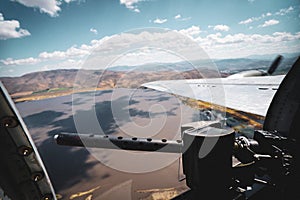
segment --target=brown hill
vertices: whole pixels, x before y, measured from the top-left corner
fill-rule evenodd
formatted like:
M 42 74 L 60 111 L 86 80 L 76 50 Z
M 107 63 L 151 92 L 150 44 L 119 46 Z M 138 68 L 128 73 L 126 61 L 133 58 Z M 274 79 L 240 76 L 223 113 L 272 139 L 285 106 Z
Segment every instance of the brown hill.
M 52 71 L 47 71 L 37 72 L 26 74 L 20 77 L 1 77 L 0 79 L 6 87 L 10 94 L 13 94 L 23 92 L 29 92 L 27 91 L 35 92 L 52 88 L 68 88 L 72 87 L 77 71 L 78 70 L 54 70 Z
M 179 71 L 132 71 L 88 70 L 66 69 L 58 69 L 60 70 L 44 71 L 31 73 L 18 77 L 1 77 L 0 79 L 6 87 L 9 92 L 12 96 L 28 96 L 29 94 L 40 93 L 47 91 L 57 91 L 74 89 L 89 89 L 97 87 L 97 89 L 110 89 L 116 87 L 135 88 L 144 83 L 159 80 L 167 80 L 190 79 L 202 78 L 198 71 L 193 70 L 177 72 Z M 205 77 L 216 77 L 217 74 L 209 70 L 204 69 Z

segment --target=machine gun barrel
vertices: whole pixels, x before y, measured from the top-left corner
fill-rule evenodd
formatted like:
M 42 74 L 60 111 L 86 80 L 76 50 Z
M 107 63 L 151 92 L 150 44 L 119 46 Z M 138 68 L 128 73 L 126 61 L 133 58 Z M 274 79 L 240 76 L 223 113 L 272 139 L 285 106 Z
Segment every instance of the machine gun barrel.
M 182 145 L 182 140 L 173 140 L 144 138 L 137 138 L 135 137 L 131 138 L 127 138 L 119 136 L 118 137 L 114 136 L 103 135 L 95 134 L 88 134 L 66 133 L 61 133 L 54 136 L 57 144 L 61 145 L 72 146 L 78 146 L 83 147 L 96 148 L 117 149 L 139 151 L 153 151 L 169 153 L 181 153 L 183 144 Z

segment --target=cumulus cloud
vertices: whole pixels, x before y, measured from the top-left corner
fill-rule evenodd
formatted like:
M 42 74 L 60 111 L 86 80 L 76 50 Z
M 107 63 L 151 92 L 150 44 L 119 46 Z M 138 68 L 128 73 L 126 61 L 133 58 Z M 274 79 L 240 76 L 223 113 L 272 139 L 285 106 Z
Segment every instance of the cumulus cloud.
M 103 38 L 98 40 L 93 40 L 88 44 L 84 44 L 78 47 L 75 45 L 71 47 L 64 51 L 43 52 L 40 53 L 37 58 L 30 57 L 28 58 L 20 59 L 16 59 L 8 58 L 4 60 L 0 60 L 0 62 L 4 64 L 5 65 L 30 65 L 37 64 L 42 62 L 55 61 L 68 60 L 79 59 L 79 60 L 84 58 L 84 57 L 89 55 L 92 51 L 94 49 L 98 47 L 110 38 L 112 37 L 108 36 L 107 36 Z
M 162 24 L 168 21 L 166 20 L 168 19 L 161 19 L 157 18 L 152 22 L 158 24 Z
M 56 0 L 46 0 L 48 1 L 40 0 L 14 0 L 17 2 L 27 7 L 37 8 L 41 11 L 40 12 L 49 14 L 51 17 L 55 17 L 58 16 L 58 12 L 61 11 L 60 4 L 61 6 L 61 2 Z
M 210 34 L 204 36 L 197 34 L 190 36 L 196 42 L 208 53 L 210 57 L 215 58 L 232 58 L 245 57 L 245 56 L 265 54 L 265 52 L 278 54 L 279 53 L 292 53 L 300 51 L 300 32 L 294 34 L 287 32 L 276 32 L 272 34 L 247 34 L 243 33 L 231 34 L 226 34 L 219 32 L 218 33 Z M 209 27 L 212 28 L 213 26 Z
M 278 20 L 270 19 L 272 20 L 265 21 L 264 24 L 258 26 L 261 27 L 266 27 L 278 24 L 280 22 Z
M 19 21 L 15 20 L 5 20 L 3 15 L 4 14 L 0 13 L 0 39 L 3 40 L 9 39 L 12 38 L 19 38 L 27 36 L 31 35 L 30 34 L 30 32 L 28 30 L 20 28 L 20 24 Z
M 120 4 L 123 5 L 125 5 L 125 7 L 134 12 L 140 13 L 140 11 L 137 6 L 137 3 L 141 1 L 142 0 L 120 0 Z
M 51 17 L 55 17 L 58 16 L 58 12 L 62 11 L 61 10 L 60 5 L 61 7 L 62 1 L 58 0 L 13 0 L 11 1 L 15 1 L 27 7 L 37 8 L 39 9 L 41 13 L 45 13 L 51 16 Z M 78 0 L 64 0 L 65 3 L 69 3 Z
M 174 19 L 180 19 L 181 17 L 181 15 L 179 14 L 175 16 L 174 15 Z
M 83 57 L 89 54 L 91 49 L 92 49 L 92 46 L 84 45 L 82 45 L 82 46 L 78 48 L 79 47 L 73 46 L 71 47 L 65 51 L 61 51 L 47 52 L 43 52 L 39 54 L 39 58 L 44 59 L 62 59 Z
M 76 1 L 80 2 L 84 2 L 86 0 L 64 0 L 65 3 L 70 3 Z
M 256 21 L 258 21 L 264 18 L 272 15 L 273 14 L 269 13 L 264 14 L 264 12 L 261 16 L 257 17 L 252 17 L 245 20 L 239 22 L 239 24 L 242 24 L 247 25 Z
M 54 70 L 59 68 L 62 69 L 79 69 L 79 66 L 81 66 L 83 62 L 82 60 L 67 59 L 65 60 L 64 61 L 52 64 L 47 64 L 43 65 L 41 69 L 39 70 L 45 71 L 50 70 Z
M 179 30 L 180 33 L 187 36 L 192 37 L 199 35 L 199 34 L 201 31 L 199 26 L 194 26 L 194 25 L 189 28 L 185 29 L 183 29 Z
M 191 19 L 191 17 L 183 17 L 179 14 L 178 14 L 174 16 L 174 19 L 178 21 L 187 21 Z
M 243 34 L 243 33 L 223 35 L 221 33 L 211 34 L 204 37 L 196 37 L 194 41 L 198 41 L 199 45 L 206 50 L 206 51 L 211 57 L 218 58 L 227 58 L 242 57 L 251 55 L 256 54 L 263 54 L 266 52 L 271 53 L 275 53 L 300 52 L 299 44 L 300 46 L 300 32 L 293 34 L 286 32 L 276 32 L 270 35 L 268 34 L 264 35 L 260 34 Z
M 30 58 L 20 59 L 16 59 L 8 58 L 4 60 L 0 60 L 0 62 L 1 62 L 5 65 L 31 65 L 36 64 L 41 61 L 37 58 L 29 57 Z
M 213 29 L 217 31 L 225 31 L 226 32 L 230 30 L 230 27 L 226 25 L 216 25 L 216 27 L 215 25 Z
M 271 12 L 264 13 L 257 17 L 252 17 L 245 20 L 240 21 L 239 24 L 243 24 L 246 25 L 251 23 L 255 21 L 258 21 L 267 17 L 269 17 L 275 15 L 279 15 L 283 16 L 293 11 L 294 9 L 291 5 L 289 8 L 285 8 L 281 9 L 278 11 L 274 13 L 269 13 Z
M 251 18 L 249 18 L 245 20 L 239 22 L 239 24 L 248 24 L 253 22 L 253 19 Z
M 242 33 L 234 34 L 229 34 L 224 36 L 220 33 L 215 34 L 211 34 L 205 37 L 202 41 L 210 41 L 212 45 L 223 45 L 235 43 L 253 43 L 251 44 L 260 43 L 272 43 L 279 42 L 296 40 L 300 39 L 300 33 L 293 34 L 286 32 L 276 32 L 271 35 L 265 34 L 267 35 L 255 34 L 246 34 Z
M 113 64 L 113 65 L 120 66 L 124 65 L 124 63 L 129 66 L 135 66 L 142 65 L 150 63 L 171 63 L 184 61 L 180 57 L 167 51 L 162 50 L 160 49 L 142 48 L 132 52 L 131 52 L 124 54 L 116 60 Z
M 230 58 L 247 56 L 255 54 L 274 53 L 279 53 L 300 52 L 300 32 L 294 34 L 287 32 L 276 32 L 272 34 L 246 34 L 242 33 L 232 34 L 227 34 L 224 32 L 220 32 L 203 36 L 199 26 L 193 26 L 186 29 L 175 31 L 158 32 L 146 30 L 139 33 L 123 33 L 103 38 L 99 40 L 92 40 L 89 44 L 85 44 L 80 46 L 73 46 L 63 51 L 43 52 L 39 54 L 36 58 L 12 59 L 0 60 L 4 65 L 15 66 L 23 66 L 35 64 L 41 69 L 42 66 L 47 66 L 48 69 L 56 69 L 60 67 L 67 68 L 79 68 L 82 63 L 91 68 L 104 68 L 109 65 L 113 66 L 118 65 L 136 65 L 154 62 L 179 62 L 181 57 L 192 59 L 194 60 L 201 59 L 201 55 L 196 50 L 200 48 L 204 50 L 213 58 Z M 85 63 L 86 56 L 89 56 L 89 63 Z
M 272 13 L 268 12 L 267 14 L 266 12 L 266 16 L 272 16 Z
M 285 8 L 281 9 L 277 12 L 276 11 L 275 15 L 281 15 L 282 16 L 287 14 L 293 11 L 294 9 L 291 5 L 289 8 Z
M 137 8 L 136 7 L 133 11 L 137 13 L 140 13 L 140 10 Z
M 187 17 L 178 19 L 180 21 L 187 21 L 191 19 L 191 17 Z
M 200 55 L 195 53 L 194 49 L 199 47 L 196 42 L 192 42 L 191 46 L 189 42 L 193 41 L 192 40 L 175 31 L 159 32 L 143 31 L 139 33 L 123 33 L 103 38 L 99 40 L 92 40 L 89 45 L 74 46 L 64 51 L 42 52 L 39 54 L 37 58 L 23 59 L 8 59 L 0 61 L 5 65 L 11 65 L 18 66 L 25 64 L 25 60 L 35 62 L 39 66 L 47 66 L 48 69 L 55 64 L 59 69 L 60 63 L 70 64 L 85 60 L 89 56 L 89 62 L 85 65 L 92 69 L 96 68 L 105 68 L 110 63 L 115 60 L 114 64 L 118 64 L 120 59 L 122 58 L 121 63 L 125 65 L 150 63 L 154 61 L 168 62 L 175 61 L 174 54 L 167 56 L 171 53 L 168 50 L 179 52 L 178 54 L 182 55 L 188 52 L 186 57 L 195 54 L 194 59 Z M 67 60 L 73 60 L 77 62 L 64 62 Z M 132 49 L 138 50 L 138 51 L 131 53 Z M 125 53 L 125 57 L 119 55 L 123 55 Z M 159 51 L 155 49 L 161 49 Z M 138 49 L 142 48 L 142 50 Z
M 98 31 L 94 28 L 90 28 L 90 32 L 91 32 L 97 35 L 98 33 Z

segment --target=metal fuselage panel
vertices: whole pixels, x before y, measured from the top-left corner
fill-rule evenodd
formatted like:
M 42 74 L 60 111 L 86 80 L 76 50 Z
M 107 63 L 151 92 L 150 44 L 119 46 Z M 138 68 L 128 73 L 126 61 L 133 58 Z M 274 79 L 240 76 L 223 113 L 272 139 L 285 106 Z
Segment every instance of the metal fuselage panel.
M 53 188 L 47 173 L 36 147 L 22 119 L 9 95 L 0 81 L 0 103 L 1 107 L 0 118 L 0 157 L 1 161 L 0 170 L 0 186 L 6 195 L 13 200 L 29 200 L 38 199 L 51 200 L 56 199 Z

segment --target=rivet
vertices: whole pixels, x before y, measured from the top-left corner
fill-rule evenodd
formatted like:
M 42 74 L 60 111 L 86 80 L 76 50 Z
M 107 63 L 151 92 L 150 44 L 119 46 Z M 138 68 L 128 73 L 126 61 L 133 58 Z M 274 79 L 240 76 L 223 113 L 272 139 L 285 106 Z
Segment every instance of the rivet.
M 1 127 L 12 128 L 16 127 L 18 125 L 18 121 L 14 118 L 16 117 L 7 116 L 9 117 L 5 117 L 1 119 Z
M 31 175 L 33 176 L 31 177 L 33 181 L 37 182 L 41 180 L 43 177 L 43 173 L 41 172 L 37 172 Z
M 21 156 L 26 156 L 30 155 L 33 151 L 31 147 L 24 146 L 20 146 L 22 147 L 19 147 L 18 151 Z
M 45 194 L 42 198 L 42 200 L 52 200 L 53 198 L 54 197 L 50 194 Z

